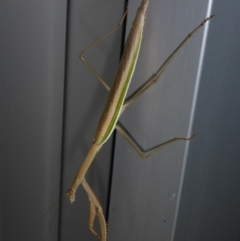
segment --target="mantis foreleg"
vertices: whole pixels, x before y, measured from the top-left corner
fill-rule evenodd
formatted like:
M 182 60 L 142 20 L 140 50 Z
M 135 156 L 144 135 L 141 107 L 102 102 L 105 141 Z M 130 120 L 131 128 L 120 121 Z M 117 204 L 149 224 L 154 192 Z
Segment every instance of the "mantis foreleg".
M 93 234 L 99 238 L 101 240 L 106 240 L 107 231 L 106 228 L 106 223 L 102 209 L 100 204 L 97 198 L 91 188 L 87 182 L 85 178 L 84 178 L 82 182 L 82 185 L 86 192 L 87 192 L 90 204 L 89 224 L 89 228 Z M 96 216 L 98 216 L 99 223 L 100 227 L 100 230 L 101 234 L 100 235 L 95 231 L 93 227 Z

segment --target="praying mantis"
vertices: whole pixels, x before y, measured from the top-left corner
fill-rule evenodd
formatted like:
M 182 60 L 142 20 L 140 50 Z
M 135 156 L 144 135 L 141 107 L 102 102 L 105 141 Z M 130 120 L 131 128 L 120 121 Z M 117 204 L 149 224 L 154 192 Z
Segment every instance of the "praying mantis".
M 127 12 L 126 11 L 120 23 L 110 32 L 84 50 L 80 55 L 81 59 L 109 92 L 109 97 L 104 110 L 96 131 L 93 142 L 85 159 L 81 165 L 72 185 L 66 194 L 72 204 L 75 200 L 75 194 L 79 186 L 82 185 L 88 196 L 90 208 L 89 224 L 89 228 L 93 234 L 97 236 L 102 241 L 106 241 L 107 237 L 105 216 L 104 218 L 101 206 L 96 196 L 85 178 L 85 176 L 93 160 L 96 155 L 115 129 L 120 132 L 123 136 L 137 152 L 142 158 L 146 158 L 154 154 L 167 145 L 177 141 L 187 141 L 191 139 L 193 135 L 187 138 L 175 138 L 167 142 L 152 149 L 149 153 L 145 154 L 141 150 L 136 143 L 127 133 L 122 126 L 118 124 L 118 119 L 127 107 L 130 105 L 156 82 L 174 57 L 182 47 L 195 32 L 209 20 L 212 16 L 206 19 L 196 28 L 189 34 L 151 78 L 141 86 L 136 93 L 125 102 L 125 99 L 127 92 L 137 61 L 143 34 L 144 24 L 149 0 L 143 0 L 139 8 L 130 33 L 125 48 L 118 70 L 115 80 L 111 88 L 105 83 L 87 61 L 84 57 L 84 53 L 101 41 L 118 28 L 123 22 Z M 100 230 L 100 234 L 96 232 L 93 226 L 96 216 L 98 219 Z

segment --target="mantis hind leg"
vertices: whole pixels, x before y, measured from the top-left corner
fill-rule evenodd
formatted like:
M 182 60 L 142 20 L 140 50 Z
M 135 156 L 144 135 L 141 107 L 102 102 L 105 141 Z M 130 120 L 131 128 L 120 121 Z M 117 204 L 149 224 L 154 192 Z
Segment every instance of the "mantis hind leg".
M 163 143 L 154 147 L 147 151 L 144 151 L 140 146 L 131 136 L 119 123 L 118 125 L 117 123 L 116 128 L 120 133 L 129 143 L 137 153 L 142 159 L 145 159 L 155 154 L 165 147 L 178 141 L 188 141 L 190 140 L 195 136 L 193 135 L 187 138 L 174 138 Z
M 82 183 L 83 187 L 87 193 L 89 199 L 90 205 L 89 224 L 88 223 L 90 231 L 102 241 L 106 241 L 107 234 L 106 223 L 102 209 L 100 204 L 98 200 L 93 191 L 85 179 L 86 178 L 84 178 Z M 99 223 L 100 230 L 100 234 L 97 233 L 94 228 L 94 222 L 97 215 Z
M 177 47 L 167 59 L 152 76 L 137 89 L 124 103 L 121 110 L 121 114 L 123 113 L 127 106 L 131 104 L 136 100 L 146 91 L 157 82 L 160 77 L 176 55 L 188 41 L 205 23 L 211 19 L 214 15 L 212 15 L 202 21 L 194 30 L 187 35 L 187 36 Z M 153 155 L 168 145 L 178 141 L 186 141 L 191 140 L 194 136 L 193 134 L 191 137 L 185 138 L 175 138 L 157 146 L 152 148 L 148 151 L 143 151 L 141 147 L 138 144 L 124 128 L 119 124 L 117 124 L 115 128 L 119 131 L 122 135 L 130 144 L 139 155 L 142 158 L 147 158 Z
M 214 15 L 212 15 L 202 21 L 194 30 L 187 35 L 187 36 L 171 54 L 167 59 L 153 75 L 141 86 L 135 91 L 131 97 L 126 100 L 122 108 L 122 112 L 121 113 L 124 111 L 127 106 L 131 104 L 137 99 L 147 90 L 158 81 L 158 80 L 168 66 L 177 54 L 188 41 L 204 24 L 212 18 L 213 18 Z
M 80 58 L 83 62 L 89 69 L 97 78 L 109 92 L 110 88 L 108 85 L 100 76 L 84 57 L 84 53 L 86 52 L 93 47 L 99 43 L 111 34 L 116 30 L 122 25 L 127 14 L 127 8 L 120 22 L 111 30 L 106 34 L 96 41 L 82 51 L 79 56 Z

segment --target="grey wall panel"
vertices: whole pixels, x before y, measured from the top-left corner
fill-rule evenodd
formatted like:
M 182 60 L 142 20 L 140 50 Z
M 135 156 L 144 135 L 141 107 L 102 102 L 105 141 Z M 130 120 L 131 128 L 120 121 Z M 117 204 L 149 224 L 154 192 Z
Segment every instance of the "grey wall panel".
M 105 0 L 81 1 L 78 0 L 69 2 L 69 28 L 67 68 L 66 95 L 66 125 L 64 143 L 63 195 L 69 189 L 78 169 L 89 149 L 102 111 L 108 95 L 107 91 L 97 79 L 81 61 L 78 56 L 80 52 L 109 31 L 119 23 L 124 11 L 125 1 L 113 0 Z M 81 186 L 77 192 L 75 204 L 70 205 L 68 200 L 62 205 L 61 232 L 61 240 L 96 240 L 97 238 L 89 231 L 88 226 L 89 204 L 87 196 Z M 86 53 L 86 58 L 90 63 L 98 72 L 103 79 L 107 81 L 110 86 L 113 81 L 120 58 L 121 37 L 122 31 L 120 29 Z M 112 140 L 109 140 L 97 156 L 90 168 L 87 174 L 87 179 L 100 201 L 103 207 L 104 213 L 106 213 L 109 187 L 109 180 L 112 151 Z
M 203 30 L 196 34 L 184 48 L 162 77 L 158 84 L 137 102 L 121 117 L 121 121 L 144 149 L 176 136 L 184 136 L 191 133 L 197 134 L 186 149 L 184 143 L 178 143 L 165 149 L 157 155 L 147 160 L 142 161 L 120 135 L 117 135 L 117 145 L 115 154 L 113 179 L 110 208 L 109 233 L 109 240 L 182 240 L 186 241 L 199 240 L 239 240 L 239 203 L 240 199 L 239 184 L 239 119 L 240 115 L 239 102 L 239 32 L 239 3 L 235 1 L 217 1 L 213 3 L 205 1 L 151 1 L 146 22 L 143 44 L 137 69 L 132 85 L 134 89 L 140 84 L 136 83 L 149 77 L 158 66 L 195 25 L 205 17 L 209 8 L 217 15 L 211 22 L 206 41 L 203 41 Z M 130 7 L 136 9 L 139 4 L 135 1 L 130 3 Z M 205 53 L 201 57 L 201 50 Z
M 210 26 L 204 59 L 194 120 L 193 129 L 197 136 L 190 149 L 184 180 L 183 189 L 178 218 L 175 239 L 173 240 L 194 240 L 198 241 L 203 240 L 212 241 L 239 240 L 240 236 L 239 230 L 240 222 L 240 192 L 239 188 L 240 182 L 240 152 L 239 148 L 240 138 L 240 110 L 239 106 L 240 100 L 240 84 L 239 80 L 240 72 L 239 66 L 240 60 L 240 49 L 239 40 L 240 32 L 239 28 L 240 18 L 239 13 L 240 5 L 239 1 L 214 1 L 212 12 L 216 14 Z
M 228 109 L 236 105 L 238 97 L 237 72 L 229 87 L 225 77 L 229 74 L 229 63 L 235 65 L 231 69 L 237 71 L 238 53 L 237 46 L 230 48 L 228 35 L 239 36 L 231 31 L 223 34 L 219 31 L 224 26 L 228 26 L 218 19 L 224 14 L 221 6 L 212 11 L 217 15 L 210 23 L 209 36 L 206 28 L 197 33 L 179 54 L 163 75 L 160 81 L 126 111 L 120 120 L 144 149 L 178 136 L 188 136 L 192 133 L 196 133 L 196 137 L 189 143 L 177 143 L 164 149 L 157 155 L 147 160 L 142 161 L 121 135 L 117 135 L 110 208 L 109 235 L 110 240 L 218 240 L 222 232 L 214 233 L 214 227 L 223 230 L 227 228 L 226 233 L 233 231 L 232 240 L 237 239 L 236 228 L 240 223 L 233 224 L 234 220 L 238 220 L 238 211 L 230 217 L 231 222 L 226 224 L 229 220 L 217 219 L 227 214 L 229 200 L 232 206 L 230 213 L 238 209 L 239 191 L 234 196 L 233 182 L 239 183 L 238 164 L 239 154 L 237 150 L 238 135 L 232 131 L 233 139 L 229 136 L 225 142 L 227 125 L 231 121 L 235 126 L 229 129 L 237 131 L 238 109 Z M 142 48 L 139 61 L 130 91 L 135 89 L 157 69 L 180 42 L 202 19 L 208 15 L 212 5 L 212 1 L 151 1 L 147 15 Z M 221 79 L 218 73 L 219 63 L 224 55 L 235 53 L 233 61 L 221 65 Z M 231 161 L 229 166 L 226 162 L 227 156 L 233 148 L 235 157 Z M 129 9 L 137 9 L 141 1 L 130 1 Z M 128 27 L 130 27 L 135 11 L 130 11 Z M 229 9 L 234 8 L 234 0 L 228 5 L 229 15 L 235 13 Z M 228 140 L 231 143 L 226 151 L 224 146 Z M 199 158 L 200 151 L 205 158 Z M 231 17 L 234 21 L 237 17 L 237 9 L 235 17 Z M 228 240 L 225 235 L 220 240 Z M 212 176 L 215 166 L 217 172 Z M 221 51 L 216 50 L 218 44 Z M 232 195 L 226 197 L 225 192 Z M 224 133 L 220 127 L 225 127 Z M 222 180 L 230 178 L 229 182 Z M 221 43 L 223 37 L 226 42 Z M 223 95 L 224 89 L 228 93 Z M 218 200 L 218 196 L 225 199 Z M 215 208 L 214 214 L 210 211 Z M 214 196 L 210 197 L 213 190 Z M 221 215 L 216 213 L 222 211 Z M 236 53 L 232 52 L 235 48 Z M 207 217 L 211 218 L 205 221 Z M 175 235 L 175 226 L 177 231 Z
M 1 142 L 0 149 L 0 176 L 1 180 L 0 191 L 1 197 L 0 201 L 1 213 L 0 220 L 1 240 L 9 241 L 18 240 L 44 240 L 53 216 L 46 216 L 40 224 L 34 229 L 33 228 L 39 219 L 55 200 L 59 199 L 59 190 L 60 170 L 63 97 L 63 89 L 65 54 L 66 10 L 66 1 L 47 1 L 1 1 L 0 5 L 0 20 L 1 35 L 0 48 L 1 54 L 0 61 L 0 129 Z M 51 229 L 50 240 L 57 240 L 57 225 Z

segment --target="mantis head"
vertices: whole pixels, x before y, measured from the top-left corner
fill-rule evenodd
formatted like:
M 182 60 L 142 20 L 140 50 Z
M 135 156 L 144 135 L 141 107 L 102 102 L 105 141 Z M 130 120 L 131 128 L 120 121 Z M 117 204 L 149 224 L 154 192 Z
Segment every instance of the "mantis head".
M 75 192 L 71 189 L 69 189 L 66 194 L 69 199 L 71 204 L 75 201 Z

